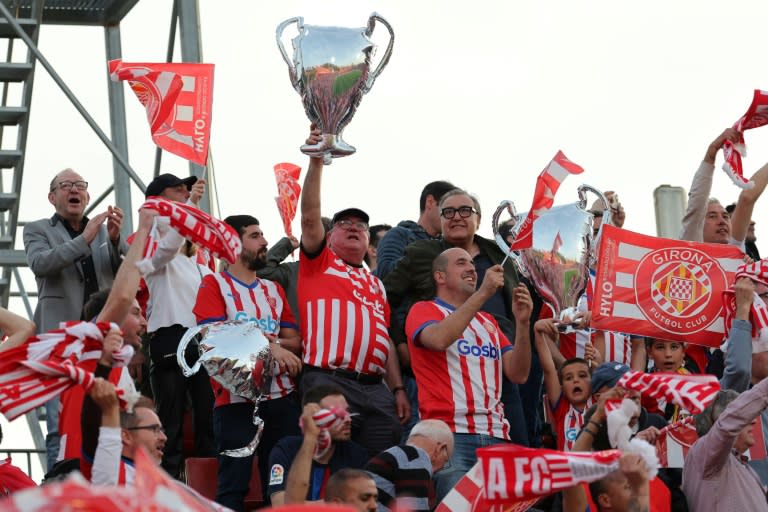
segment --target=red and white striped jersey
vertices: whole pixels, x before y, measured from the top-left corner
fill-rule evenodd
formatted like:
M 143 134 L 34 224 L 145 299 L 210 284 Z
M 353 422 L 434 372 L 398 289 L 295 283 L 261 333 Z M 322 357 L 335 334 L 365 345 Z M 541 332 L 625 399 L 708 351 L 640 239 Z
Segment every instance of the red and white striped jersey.
M 283 288 L 277 283 L 264 279 L 258 279 L 250 284 L 243 283 L 225 271 L 205 276 L 202 280 L 193 311 L 199 324 L 227 320 L 255 321 L 264 333 L 277 335 L 282 327 L 298 329 L 296 321 L 289 307 Z M 285 396 L 295 389 L 295 381 L 286 371 L 277 374 L 272 381 L 269 399 Z M 211 379 L 216 406 L 243 402 L 247 399 L 229 393 L 215 380 Z
M 484 312 L 478 312 L 458 339 L 443 351 L 433 350 L 423 347 L 419 341 L 420 332 L 431 324 L 438 323 L 450 315 L 456 308 L 438 299 L 416 303 L 411 309 L 405 321 L 412 366 L 417 381 L 419 398 L 419 411 L 422 419 L 439 419 L 445 421 L 455 433 L 484 434 L 503 439 L 509 439 L 509 425 L 504 416 L 503 405 L 500 401 L 502 372 L 502 354 L 514 348 L 501 331 L 493 316 Z
M 557 439 L 557 449 L 561 451 L 571 451 L 579 432 L 583 426 L 584 421 L 583 416 L 584 411 L 593 405 L 591 396 L 584 408 L 581 411 L 574 407 L 562 393 L 556 405 L 552 408 L 553 424 Z M 545 401 L 549 402 L 545 396 Z
M 343 369 L 369 374 L 383 374 L 390 349 L 388 330 L 390 312 L 383 283 L 366 269 L 347 264 L 325 245 L 317 256 L 311 257 L 302 251 L 300 257 L 298 288 L 298 302 L 306 308 L 302 313 L 303 360 L 305 364 L 328 369 Z

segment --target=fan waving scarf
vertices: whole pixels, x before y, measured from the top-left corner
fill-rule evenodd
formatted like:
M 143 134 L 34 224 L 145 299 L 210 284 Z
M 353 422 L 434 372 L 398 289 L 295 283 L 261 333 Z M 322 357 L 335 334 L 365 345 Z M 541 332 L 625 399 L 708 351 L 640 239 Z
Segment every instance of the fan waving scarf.
M 737 186 L 747 189 L 754 187 L 754 183 L 746 179 L 743 175 L 742 157 L 746 157 L 746 146 L 744 135 L 744 130 L 760 127 L 768 124 L 768 92 L 760 90 L 755 90 L 752 103 L 745 114 L 735 123 L 733 127 L 739 134 L 739 140 L 736 144 L 729 140 L 726 140 L 723 145 L 723 150 L 725 161 L 723 165 L 723 169 Z

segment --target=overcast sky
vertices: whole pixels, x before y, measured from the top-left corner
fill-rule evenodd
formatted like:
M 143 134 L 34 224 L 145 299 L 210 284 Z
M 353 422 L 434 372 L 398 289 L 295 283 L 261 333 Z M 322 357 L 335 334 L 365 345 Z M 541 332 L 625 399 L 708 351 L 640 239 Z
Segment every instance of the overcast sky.
M 569 178 L 559 192 L 555 203 L 576 201 L 575 188 L 581 183 L 616 190 L 627 212 L 626 228 L 655 235 L 653 190 L 663 183 L 687 188 L 710 141 L 745 113 L 755 88 L 768 88 L 768 67 L 764 66 L 766 1 L 717 2 L 702 0 L 619 2 L 605 0 L 530 2 L 484 1 L 477 2 L 352 0 L 305 1 L 199 0 L 204 62 L 216 64 L 211 143 L 222 216 L 244 212 L 258 217 L 271 244 L 283 235 L 274 199 L 276 188 L 271 166 L 285 160 L 306 168 L 307 159 L 298 149 L 306 137 L 309 123 L 275 44 L 275 27 L 286 18 L 302 15 L 307 24 L 364 27 L 371 12 L 377 11 L 390 22 L 396 35 L 393 56 L 344 133 L 345 141 L 357 147 L 357 154 L 334 162 L 324 173 L 323 210 L 327 215 L 345 206 L 359 206 L 370 212 L 372 224 L 417 218 L 419 190 L 429 181 L 444 179 L 478 194 L 484 211 L 481 234 L 490 235 L 490 215 L 502 199 L 514 200 L 519 210 L 529 209 L 537 175 L 559 149 L 586 170 L 583 175 Z M 73 167 L 89 181 L 94 198 L 113 181 L 111 156 L 40 66 L 36 76 L 21 209 L 21 220 L 32 220 L 52 214 L 45 198 L 50 177 L 64 167 Z M 107 79 L 102 28 L 43 26 L 39 43 L 41 49 L 107 133 Z M 124 61 L 152 62 L 165 60 L 172 0 L 143 0 L 128 15 L 121 26 Z M 130 163 L 146 182 L 150 181 L 155 153 L 142 107 L 126 86 Z M 747 131 L 746 175 L 750 175 L 768 160 L 768 128 Z M 739 191 L 720 169 L 719 153 L 713 193 L 725 204 L 736 199 Z M 768 253 L 768 198 L 756 207 L 758 244 Z M 185 176 L 187 163 L 165 154 L 162 171 Z M 374 34 L 381 55 L 388 39 L 381 25 Z M 140 205 L 140 194 L 134 189 L 134 209 Z M 285 37 L 296 34 L 290 26 Z

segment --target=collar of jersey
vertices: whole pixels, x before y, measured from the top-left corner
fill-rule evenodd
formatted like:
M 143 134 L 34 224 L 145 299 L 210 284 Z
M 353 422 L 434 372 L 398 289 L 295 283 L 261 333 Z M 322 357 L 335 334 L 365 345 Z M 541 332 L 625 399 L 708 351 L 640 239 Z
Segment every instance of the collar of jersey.
M 233 280 L 245 287 L 248 288 L 252 288 L 256 286 L 260 283 L 260 279 L 258 277 L 253 283 L 249 284 L 245 283 L 239 280 L 226 270 L 222 271 L 227 275 Z
M 434 300 L 438 305 L 445 307 L 453 311 L 457 308 L 450 304 L 437 297 L 435 297 Z

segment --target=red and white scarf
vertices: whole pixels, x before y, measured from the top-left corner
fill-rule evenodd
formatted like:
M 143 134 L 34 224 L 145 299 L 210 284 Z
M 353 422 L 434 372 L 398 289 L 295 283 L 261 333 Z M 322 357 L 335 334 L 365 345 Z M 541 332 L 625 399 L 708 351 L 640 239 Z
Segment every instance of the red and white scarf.
M 714 399 L 716 394 L 720 389 L 720 383 L 714 375 L 685 375 L 673 373 L 646 373 L 630 370 L 625 373 L 616 384 L 619 387 L 638 391 L 645 396 L 656 399 L 663 399 L 670 401 L 694 414 L 700 413 Z
M 742 157 L 746 157 L 746 146 L 743 133 L 745 130 L 760 127 L 768 124 L 768 92 L 755 89 L 752 102 L 746 113 L 735 123 L 733 127 L 739 134 L 739 140 L 736 144 L 729 140 L 726 140 L 723 145 L 723 150 L 725 161 L 723 165 L 723 169 L 737 186 L 747 189 L 754 187 L 754 183 L 746 179 L 743 175 Z
M 117 325 L 108 323 L 70 322 L 62 328 L 30 338 L 21 345 L 3 353 L 0 365 L 0 412 L 4 414 L 9 421 L 43 404 L 72 386 L 81 385 L 88 391 L 93 385 L 94 375 L 77 367 L 76 363 L 95 351 L 101 351 L 103 339 L 110 330 L 117 329 Z M 124 409 L 130 409 L 139 395 L 128 395 L 124 390 L 118 390 L 118 396 Z M 125 345 L 116 358 L 117 365 L 125 365 L 133 355 L 133 348 Z
M 540 174 L 537 179 L 532 205 L 515 240 L 512 244 L 510 250 L 520 250 L 532 248 L 533 243 L 533 226 L 536 219 L 553 206 L 555 195 L 560 185 L 569 175 L 582 173 L 584 169 L 567 158 L 561 150 L 555 156 Z
M 755 293 L 752 304 L 750 318 L 752 326 L 753 352 L 761 352 L 768 351 L 768 343 L 764 343 L 760 340 L 768 338 L 768 307 L 760 297 Z M 758 283 L 768 286 L 768 260 L 761 260 L 748 264 L 741 264 L 736 271 L 734 282 L 740 278 L 747 277 Z M 726 337 L 728 337 L 736 312 L 736 302 L 733 284 L 729 289 L 725 290 L 722 295 L 723 303 L 723 313 Z
M 326 455 L 332 444 L 330 429 L 341 425 L 350 414 L 347 410 L 336 408 L 330 409 L 321 409 L 313 414 L 313 419 L 320 430 L 317 443 L 313 457 L 316 461 Z M 300 428 L 304 429 L 300 421 Z
M 200 246 L 215 256 L 222 258 L 232 264 L 236 261 L 242 249 L 240 238 L 237 232 L 230 226 L 224 222 L 198 209 L 191 205 L 169 200 L 159 197 L 149 197 L 141 207 L 158 211 L 159 216 L 168 218 L 170 227 L 177 231 L 181 236 Z M 136 264 L 142 271 L 147 270 L 145 262 L 151 258 L 157 247 L 158 231 L 155 223 L 148 238 L 144 254 L 144 260 Z

